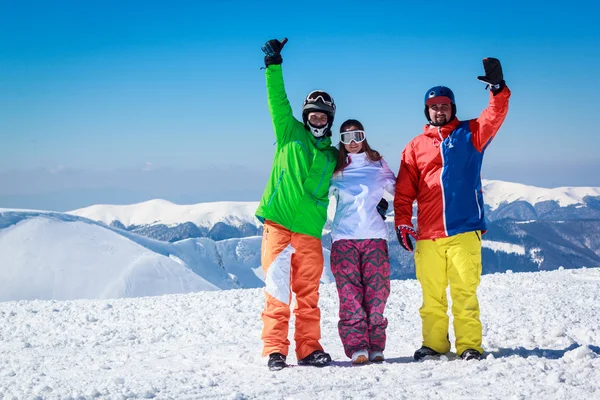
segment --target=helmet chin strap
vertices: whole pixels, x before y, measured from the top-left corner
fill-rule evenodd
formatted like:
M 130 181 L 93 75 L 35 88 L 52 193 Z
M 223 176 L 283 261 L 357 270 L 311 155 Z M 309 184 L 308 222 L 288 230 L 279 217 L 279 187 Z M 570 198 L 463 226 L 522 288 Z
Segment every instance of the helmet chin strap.
M 319 138 L 330 135 L 329 128 L 329 123 L 328 123 L 321 127 L 317 127 L 313 126 L 310 122 L 307 122 L 310 131 L 315 138 Z

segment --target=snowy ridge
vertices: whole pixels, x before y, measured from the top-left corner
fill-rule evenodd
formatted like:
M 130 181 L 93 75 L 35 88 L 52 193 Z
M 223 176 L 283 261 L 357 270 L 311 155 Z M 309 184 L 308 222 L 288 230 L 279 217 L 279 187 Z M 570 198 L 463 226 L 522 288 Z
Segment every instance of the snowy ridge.
M 482 247 L 490 249 L 496 252 L 500 251 L 501 252 L 512 254 L 525 255 L 525 249 L 523 246 L 509 243 L 494 241 L 486 240 L 482 240 Z
M 517 201 L 524 201 L 534 205 L 540 202 L 547 201 L 555 201 L 562 207 L 578 204 L 585 204 L 584 197 L 589 196 L 597 197 L 600 196 L 600 187 L 566 187 L 547 189 L 516 183 L 493 180 L 482 180 L 482 187 L 484 195 L 485 204 L 489 206 L 493 210 L 497 209 L 502 203 L 511 203 Z
M 77 299 L 134 297 L 238 288 L 255 288 L 264 286 L 260 258 L 260 237 L 237 238 L 216 242 L 208 238 L 194 238 L 172 243 L 155 240 L 84 218 L 64 213 L 0 209 L 0 301 L 38 299 L 53 299 L 64 300 Z M 322 282 L 333 282 L 329 267 L 329 250 L 323 249 L 326 262 Z
M 64 299 L 134 297 L 233 288 L 237 286 L 227 275 L 226 271 L 215 263 L 204 249 L 212 247 L 210 239 L 198 239 L 193 249 L 185 248 L 185 243 L 172 244 L 158 241 L 108 227 L 102 224 L 83 218 L 61 213 L 0 209 L 0 301 L 19 299 Z M 194 264 L 192 256 L 199 258 L 200 262 Z
M 162 224 L 171 226 L 186 222 L 191 222 L 198 226 L 210 228 L 220 221 L 229 225 L 236 226 L 247 223 L 257 226 L 261 223 L 254 216 L 260 202 L 220 202 L 202 203 L 191 205 L 178 205 L 166 200 L 156 199 L 140 203 L 129 205 L 96 205 L 68 212 L 70 214 L 84 217 L 107 224 L 117 220 L 126 226 L 135 225 L 145 225 Z
M 84 217 L 107 224 L 117 220 L 126 226 L 137 225 L 135 226 L 163 224 L 169 226 L 190 222 L 200 227 L 212 228 L 216 224 L 220 222 L 237 227 L 246 223 L 257 227 L 261 225 L 254 215 L 260 202 L 224 202 L 201 203 L 190 205 L 178 205 L 165 200 L 156 199 L 141 203 L 128 205 L 96 205 L 68 212 L 70 214 Z M 555 201 L 562 207 L 579 204 L 584 205 L 584 196 L 600 197 L 600 188 L 588 187 L 566 187 L 549 189 L 508 182 L 493 180 L 482 180 L 482 187 L 485 203 L 492 211 L 498 209 L 501 205 L 518 201 L 525 201 L 532 205 L 545 201 Z M 328 220 L 332 221 L 335 214 L 335 200 L 332 196 L 329 203 L 328 212 Z M 393 215 L 393 206 L 391 206 L 387 215 Z
M 393 281 L 385 314 L 388 322 L 385 364 L 353 367 L 343 353 L 337 330 L 338 300 L 335 284 L 321 285 L 321 343 L 334 359 L 333 365 L 325 368 L 298 367 L 293 347 L 293 328 L 290 332 L 291 349 L 288 358 L 291 367 L 275 373 L 267 371 L 265 359 L 261 358 L 261 312 L 264 302 L 264 290 L 251 289 L 114 300 L 0 302 L 2 362 L 0 366 L 0 399 L 148 399 L 336 399 L 359 398 L 394 399 L 593 399 L 600 393 L 600 269 L 580 269 L 547 272 L 484 275 L 478 290 L 483 328 L 484 361 L 463 362 L 451 352 L 440 360 L 412 361 L 412 354 L 421 344 L 421 324 L 418 311 L 421 304 L 421 292 L 416 280 Z M 454 333 L 450 322 L 450 340 L 454 342 Z

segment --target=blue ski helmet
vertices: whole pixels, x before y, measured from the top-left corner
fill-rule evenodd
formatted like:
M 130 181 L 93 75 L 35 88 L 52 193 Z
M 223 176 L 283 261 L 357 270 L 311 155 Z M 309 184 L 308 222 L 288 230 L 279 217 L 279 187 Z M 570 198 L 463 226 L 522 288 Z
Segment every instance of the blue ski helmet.
M 429 106 L 433 104 L 439 103 L 450 102 L 452 107 L 452 112 L 450 120 L 443 124 L 444 125 L 451 121 L 455 118 L 456 112 L 456 106 L 454 94 L 450 88 L 443 86 L 436 86 L 429 89 L 424 96 L 425 110 L 424 110 L 426 118 L 430 124 L 436 126 L 440 125 L 435 123 L 430 119 L 429 112 Z
M 425 95 L 425 105 L 429 105 L 433 104 L 437 102 L 442 99 L 437 99 L 438 101 L 433 100 L 440 97 L 445 98 L 450 101 L 451 104 L 456 104 L 454 94 L 450 88 L 443 86 L 436 86 L 429 89 Z

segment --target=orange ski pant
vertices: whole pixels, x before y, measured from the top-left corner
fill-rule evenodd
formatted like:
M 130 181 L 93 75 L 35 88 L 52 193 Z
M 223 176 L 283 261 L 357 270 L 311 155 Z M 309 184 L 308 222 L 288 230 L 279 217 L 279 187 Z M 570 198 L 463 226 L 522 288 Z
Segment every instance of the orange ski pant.
M 264 356 L 277 352 L 287 356 L 290 343 L 288 339 L 288 330 L 290 315 L 291 292 L 296 295 L 296 303 L 294 308 L 296 355 L 298 360 L 307 356 L 316 350 L 323 350 L 320 344 L 320 311 L 318 307 L 320 279 L 323 271 L 323 257 L 321 240 L 311 236 L 292 232 L 279 224 L 266 220 L 264 224 L 264 229 L 261 250 L 262 268 L 265 275 L 265 306 L 261 316 L 263 321 L 262 339 L 264 344 L 262 354 Z

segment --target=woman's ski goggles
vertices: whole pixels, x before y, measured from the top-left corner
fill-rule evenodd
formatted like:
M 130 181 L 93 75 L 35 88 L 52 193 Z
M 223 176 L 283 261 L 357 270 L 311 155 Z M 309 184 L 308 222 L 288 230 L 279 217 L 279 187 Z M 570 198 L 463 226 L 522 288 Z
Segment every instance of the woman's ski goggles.
M 340 133 L 340 141 L 344 144 L 349 144 L 353 141 L 357 143 L 362 143 L 365 139 L 365 132 L 362 130 L 351 130 L 353 131 L 348 131 Z

